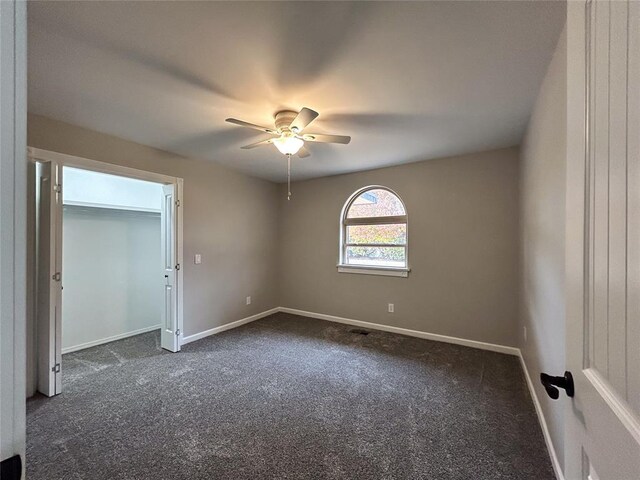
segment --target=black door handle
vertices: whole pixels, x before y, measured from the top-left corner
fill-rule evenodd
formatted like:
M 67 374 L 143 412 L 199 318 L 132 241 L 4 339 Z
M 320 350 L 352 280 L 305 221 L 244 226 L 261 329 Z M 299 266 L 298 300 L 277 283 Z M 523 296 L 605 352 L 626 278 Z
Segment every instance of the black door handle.
M 564 389 L 568 397 L 573 397 L 575 392 L 574 389 L 574 384 L 572 375 L 569 371 L 565 371 L 564 376 L 551 376 L 545 373 L 540 373 L 540 380 L 548 395 L 553 399 L 559 399 L 559 391 L 557 387 Z

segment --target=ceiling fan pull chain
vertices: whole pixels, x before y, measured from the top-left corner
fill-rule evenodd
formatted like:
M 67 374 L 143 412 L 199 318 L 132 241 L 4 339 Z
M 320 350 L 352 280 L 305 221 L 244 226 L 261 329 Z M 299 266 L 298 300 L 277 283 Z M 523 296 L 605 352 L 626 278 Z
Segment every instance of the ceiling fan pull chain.
M 287 197 L 288 201 L 290 200 L 291 196 L 291 188 L 290 184 L 291 170 L 291 154 L 287 154 L 287 173 L 288 189 L 288 193 Z

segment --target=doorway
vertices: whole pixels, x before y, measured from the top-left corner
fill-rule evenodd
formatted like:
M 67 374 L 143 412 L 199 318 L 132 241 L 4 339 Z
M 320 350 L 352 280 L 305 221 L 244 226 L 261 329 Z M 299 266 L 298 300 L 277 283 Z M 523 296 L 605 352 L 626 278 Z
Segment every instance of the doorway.
M 36 164 L 37 242 L 37 337 L 38 391 L 50 397 L 62 392 L 63 354 L 156 330 L 160 330 L 160 342 L 163 349 L 173 352 L 180 351 L 182 324 L 182 218 L 181 211 L 182 179 L 41 150 L 29 149 L 30 159 Z

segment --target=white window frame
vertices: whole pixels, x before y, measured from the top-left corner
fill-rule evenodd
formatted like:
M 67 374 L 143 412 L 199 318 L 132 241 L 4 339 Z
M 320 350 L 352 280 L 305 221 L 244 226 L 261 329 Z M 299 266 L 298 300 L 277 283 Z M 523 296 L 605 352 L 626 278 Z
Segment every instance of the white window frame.
M 345 273 L 375 275 L 402 277 L 407 277 L 410 270 L 409 265 L 409 254 L 408 241 L 409 243 L 408 212 L 406 206 L 400 195 L 390 188 L 382 185 L 370 185 L 357 190 L 351 195 L 343 207 L 340 218 L 339 257 L 337 267 L 338 273 Z M 347 243 L 347 226 L 352 225 L 374 225 L 377 224 L 406 224 L 406 244 L 358 244 L 358 246 L 385 247 L 404 247 L 406 264 L 405 267 L 393 267 L 369 265 L 356 265 L 346 263 L 346 248 L 353 245 Z M 395 216 L 366 217 L 352 218 L 348 219 L 347 215 L 353 203 L 359 196 L 368 191 L 378 189 L 385 190 L 392 194 L 399 200 L 406 214 Z

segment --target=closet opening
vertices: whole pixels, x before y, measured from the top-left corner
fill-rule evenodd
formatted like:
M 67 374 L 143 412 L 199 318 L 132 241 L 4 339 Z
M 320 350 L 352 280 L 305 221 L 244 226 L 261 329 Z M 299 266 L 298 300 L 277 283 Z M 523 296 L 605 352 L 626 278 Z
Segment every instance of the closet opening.
M 116 176 L 69 167 L 63 167 L 65 186 L 63 190 L 63 244 L 62 267 L 64 274 L 62 286 L 62 355 L 144 333 L 160 332 L 164 289 L 164 271 L 161 261 L 161 217 L 163 190 L 162 184 Z
M 49 397 L 61 393 L 66 379 L 70 381 L 82 367 L 92 363 L 97 368 L 111 357 L 120 358 L 119 349 L 126 349 L 126 355 L 136 355 L 136 348 L 155 348 L 176 352 L 180 350 L 182 315 L 181 301 L 182 293 L 182 222 L 179 208 L 182 189 L 181 179 L 49 152 L 31 150 L 36 171 L 37 291 L 37 346 L 38 390 Z

